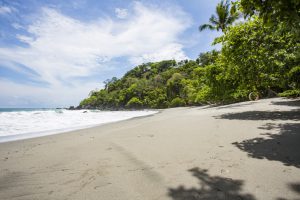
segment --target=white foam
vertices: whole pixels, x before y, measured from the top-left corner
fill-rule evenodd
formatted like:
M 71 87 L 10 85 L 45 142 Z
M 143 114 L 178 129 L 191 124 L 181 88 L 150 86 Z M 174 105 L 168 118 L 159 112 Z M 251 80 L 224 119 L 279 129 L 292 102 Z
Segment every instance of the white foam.
M 142 111 L 101 111 L 79 110 L 47 110 L 45 111 L 30 111 L 8 112 L 0 112 L 0 142 L 5 142 L 9 141 L 29 138 L 36 137 L 64 132 L 71 130 L 81 129 L 111 122 L 114 122 L 142 116 L 150 115 L 158 112 L 156 111 L 148 111 L 150 110 Z

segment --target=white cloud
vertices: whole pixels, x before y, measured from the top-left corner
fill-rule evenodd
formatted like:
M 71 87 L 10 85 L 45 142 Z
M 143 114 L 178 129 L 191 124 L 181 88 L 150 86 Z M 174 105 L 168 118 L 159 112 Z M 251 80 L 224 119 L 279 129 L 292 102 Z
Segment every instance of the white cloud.
M 83 22 L 65 15 L 53 9 L 43 7 L 41 16 L 28 27 L 24 27 L 27 31 L 29 35 L 17 35 L 18 39 L 27 44 L 26 47 L 14 47 L 0 48 L 0 64 L 11 63 L 4 66 L 13 66 L 16 62 L 28 67 L 40 75 L 39 79 L 49 83 L 51 87 L 61 91 L 65 90 L 69 91 L 73 89 L 63 87 L 64 83 L 69 82 L 76 86 L 78 83 L 74 81 L 74 77 L 83 76 L 91 76 L 97 71 L 109 70 L 111 64 L 114 58 L 124 57 L 132 64 L 139 64 L 142 62 L 156 61 L 166 59 L 175 59 L 179 60 L 188 58 L 184 52 L 179 37 L 190 25 L 190 20 L 188 16 L 178 8 L 162 8 L 147 6 L 140 3 L 134 3 L 130 16 L 123 20 L 114 20 L 110 17 L 102 18 L 92 22 Z M 81 91 L 86 95 L 88 91 Z
M 116 8 L 115 11 L 117 17 L 121 19 L 125 19 L 127 17 L 128 13 L 127 9 Z
M 13 23 L 11 24 L 13 28 L 14 27 L 16 29 L 20 29 L 25 28 L 23 26 L 17 23 Z
M 130 62 L 135 64 L 136 65 L 143 63 L 146 63 L 151 61 L 155 62 L 156 61 L 160 61 L 166 59 L 173 59 L 182 60 L 187 58 L 187 57 L 182 50 L 182 47 L 184 47 L 180 44 L 169 44 L 154 52 L 150 53 L 146 53 L 135 57 L 131 57 L 130 60 Z
M 0 15 L 3 14 L 1 15 L 7 14 L 12 12 L 12 9 L 10 7 L 4 6 L 0 6 Z

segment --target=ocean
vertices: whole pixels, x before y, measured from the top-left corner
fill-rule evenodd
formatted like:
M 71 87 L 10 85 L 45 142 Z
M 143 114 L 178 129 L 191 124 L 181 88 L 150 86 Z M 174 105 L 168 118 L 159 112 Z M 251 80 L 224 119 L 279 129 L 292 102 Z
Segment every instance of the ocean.
M 88 110 L 77 110 L 55 109 L 15 108 L 0 108 L 0 143 L 5 142 L 36 137 L 60 133 L 80 129 L 86 128 L 103 124 L 113 122 L 124 120 L 136 117 L 145 116 L 157 113 L 157 111 L 146 110 L 136 111 L 110 111 Z

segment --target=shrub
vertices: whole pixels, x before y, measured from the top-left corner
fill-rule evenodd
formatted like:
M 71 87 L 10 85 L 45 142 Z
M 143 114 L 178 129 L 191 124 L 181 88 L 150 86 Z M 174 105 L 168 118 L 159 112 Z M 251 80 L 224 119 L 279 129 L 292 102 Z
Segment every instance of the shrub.
M 143 106 L 143 102 L 139 99 L 135 97 L 134 97 L 130 99 L 126 105 L 127 108 L 141 108 Z
M 294 83 L 294 87 L 299 88 L 300 88 L 300 66 L 298 66 L 293 68 L 292 68 L 289 73 L 289 75 L 288 73 L 290 79 L 291 81 L 293 85 Z
M 292 90 L 287 90 L 283 92 L 278 94 L 280 97 L 281 97 L 293 98 L 300 97 L 300 91 L 299 89 L 296 89 Z
M 203 103 L 207 103 L 207 102 L 210 98 L 212 94 L 211 94 L 212 92 L 211 88 L 209 86 L 205 86 L 197 93 L 196 100 L 195 98 L 196 103 L 202 104 Z
M 185 101 L 182 99 L 178 97 L 175 98 L 170 102 L 169 107 L 176 107 L 185 106 Z

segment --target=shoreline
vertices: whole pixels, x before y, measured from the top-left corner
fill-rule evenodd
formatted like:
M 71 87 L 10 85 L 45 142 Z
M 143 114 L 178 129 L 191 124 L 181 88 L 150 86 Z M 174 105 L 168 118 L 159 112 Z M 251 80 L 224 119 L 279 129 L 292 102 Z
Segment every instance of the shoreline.
M 300 151 L 299 147 L 300 131 L 299 98 L 295 101 L 279 98 L 247 102 L 217 107 L 184 107 L 167 109 L 153 115 L 134 118 L 61 134 L 3 143 L 0 144 L 0 199 L 73 199 L 109 199 L 132 199 L 136 200 L 145 199 L 173 200 L 196 199 L 245 199 L 249 200 L 294 199 L 299 198 L 299 193 L 292 189 L 298 186 L 300 174 Z
M 102 126 L 106 124 L 115 123 L 122 121 L 124 121 L 141 117 L 146 117 L 154 115 L 160 112 L 162 112 L 161 111 L 153 109 L 154 110 L 141 110 L 149 112 L 147 111 L 156 112 L 151 114 L 140 116 L 131 117 L 126 119 L 122 119 L 117 121 L 105 122 L 97 124 L 85 125 L 82 126 L 65 128 L 57 129 L 42 131 L 33 132 L 17 134 L 13 135 L 0 136 L 0 144 L 3 143 L 30 139 L 48 136 L 62 134 L 66 134 L 73 131 L 88 129 L 94 127 Z

